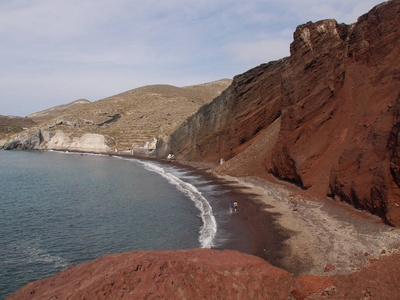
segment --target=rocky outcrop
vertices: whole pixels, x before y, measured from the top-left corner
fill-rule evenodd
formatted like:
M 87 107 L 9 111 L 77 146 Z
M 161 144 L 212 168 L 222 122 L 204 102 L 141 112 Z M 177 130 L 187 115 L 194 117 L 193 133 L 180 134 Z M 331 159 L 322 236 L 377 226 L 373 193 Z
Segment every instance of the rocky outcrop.
M 284 76 L 282 88 L 282 127 L 278 141 L 274 148 L 268 170 L 278 177 L 296 182 L 318 195 L 328 195 L 350 203 L 359 208 L 366 209 L 380 216 L 390 224 L 400 225 L 399 188 L 395 182 L 396 152 L 398 103 L 400 87 L 399 71 L 400 67 L 400 42 L 400 23 L 393 20 L 400 20 L 400 1 L 389 1 L 374 8 L 352 25 L 337 24 L 333 19 L 302 25 L 297 28 L 291 48 L 290 66 Z
M 396 267 L 400 262 L 400 255 L 394 255 L 381 259 L 359 272 L 348 275 L 338 275 L 327 277 L 308 276 L 295 279 L 293 274 L 272 266 L 260 258 L 230 250 L 218 251 L 207 249 L 191 249 L 193 250 L 143 251 L 107 255 L 94 261 L 71 267 L 52 277 L 30 283 L 6 299 L 153 299 L 157 298 L 176 299 L 326 299 L 398 299 L 400 295 L 398 287 L 400 283 L 400 274 Z M 376 285 L 376 276 L 389 279 Z
M 179 158 L 194 160 L 202 159 L 216 162 L 221 159 L 228 160 L 235 156 L 251 144 L 260 132 L 274 122 L 281 115 L 281 79 L 283 72 L 288 66 L 288 58 L 262 65 L 234 78 L 231 86 L 209 104 L 205 105 L 194 115 L 169 136 L 168 140 L 160 141 L 157 147 L 157 156 L 166 158 L 168 154 L 172 154 Z
M 58 150 L 81 151 L 98 152 L 102 153 L 111 151 L 110 143 L 112 145 L 112 139 L 103 135 L 99 134 L 84 134 L 79 137 L 74 137 L 67 134 L 60 130 L 57 130 L 46 143 L 46 148 L 49 149 Z
M 3 145 L 1 145 L 2 140 L 1 142 L 0 140 L 0 146 L 2 146 L 2 149 L 7 150 L 26 150 L 41 149 L 41 146 L 40 146 L 43 141 L 43 137 L 42 133 L 39 129 L 38 131 L 35 131 L 23 134 L 18 136 L 10 141 L 5 140 Z
M 225 174 L 236 174 L 263 176 L 270 172 L 277 177 L 300 185 L 310 194 L 317 196 L 330 196 L 378 215 L 389 224 L 400 225 L 400 170 L 399 146 L 400 54 L 400 0 L 391 0 L 375 7 L 368 13 L 360 17 L 354 25 L 339 24 L 334 20 L 327 20 L 301 25 L 296 29 L 291 47 L 291 57 L 260 66 L 234 78 L 232 85 L 209 105 L 202 107 L 200 111 L 174 132 L 160 147 L 159 155 L 164 157 L 168 152 L 183 160 L 207 160 L 217 164 L 222 157 L 227 166 L 216 169 Z M 257 139 L 266 137 L 271 140 L 257 143 L 258 152 L 251 146 Z M 250 159 L 250 151 L 257 160 L 257 167 L 248 164 L 254 164 L 254 159 Z M 280 117 L 280 127 L 278 133 L 275 121 Z M 250 148 L 247 155 L 241 154 Z M 275 129 L 268 129 L 274 123 Z
M 75 136 L 60 130 L 52 131 L 32 130 L 15 137 L 10 141 L 0 141 L 0 147 L 3 142 L 2 148 L 5 150 L 45 150 L 49 149 L 54 150 L 61 150 L 89 152 L 104 153 L 111 151 L 112 147 L 116 145 L 112 138 L 99 134 L 93 134 L 87 133 L 80 136 Z
M 232 299 L 236 298 L 269 299 L 285 299 L 289 296 L 291 288 L 294 284 L 294 276 L 286 271 L 273 267 L 258 257 L 227 250 L 221 252 L 207 249 L 195 249 L 191 250 L 178 250 L 143 252 L 136 252 L 107 255 L 94 261 L 77 266 L 73 266 L 53 277 L 29 284 L 7 299 L 68 299 L 112 299 L 116 298 L 127 299 L 153 299 L 157 298 L 178 299 Z

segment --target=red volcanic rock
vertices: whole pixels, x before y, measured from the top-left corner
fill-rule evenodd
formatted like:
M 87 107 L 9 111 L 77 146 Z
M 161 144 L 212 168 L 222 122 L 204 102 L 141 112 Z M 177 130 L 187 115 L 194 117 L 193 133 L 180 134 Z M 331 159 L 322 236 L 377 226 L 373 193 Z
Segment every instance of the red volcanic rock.
M 143 251 L 107 255 L 94 261 L 71 267 L 55 276 L 28 284 L 6 299 L 137 299 L 152 299 L 156 298 L 175 299 L 287 299 L 295 282 L 293 275 L 283 270 L 273 267 L 263 260 L 257 257 L 229 250 L 221 251 L 206 249 L 195 249 L 191 250 L 176 250 L 147 252 Z
M 333 19 L 302 25 L 297 28 L 291 48 L 290 66 L 284 75 L 282 87 L 282 125 L 280 135 L 273 151 L 272 162 L 269 168 L 276 176 L 297 182 L 321 195 L 329 194 L 360 208 L 366 209 L 380 216 L 386 221 L 394 225 L 400 225 L 400 207 L 396 205 L 400 195 L 400 191 L 397 176 L 399 168 L 398 147 L 400 96 L 400 1 L 389 1 L 374 8 L 352 25 L 337 24 Z
M 264 129 L 273 123 L 281 115 L 281 77 L 287 66 L 288 58 L 261 65 L 235 77 L 230 87 L 212 102 L 202 107 L 195 115 L 191 117 L 170 136 L 168 141 L 163 144 L 159 143 L 157 146 L 158 156 L 165 157 L 170 153 L 183 160 L 205 160 L 217 163 L 222 159 L 227 160 L 237 155 L 249 146 L 260 133 Z
M 327 277 L 309 276 L 302 277 L 296 280 L 296 284 L 292 292 L 295 299 L 379 299 L 400 299 L 400 273 L 398 269 L 400 262 L 400 255 L 396 254 L 382 258 L 371 263 L 372 264 L 359 271 L 348 275 L 336 275 Z
M 325 266 L 324 272 L 328 272 L 334 270 L 335 268 L 335 266 L 329 263 Z
M 174 299 L 363 299 L 368 296 L 377 299 L 400 299 L 400 273 L 398 269 L 400 262 L 400 254 L 383 257 L 360 271 L 349 275 L 319 276 L 305 276 L 295 280 L 293 274 L 272 266 L 260 258 L 235 251 L 218 251 L 207 249 L 191 249 L 193 250 L 143 251 L 107 255 L 94 261 L 71 267 L 64 271 L 49 278 L 30 283 L 6 299 L 153 299 L 157 298 Z
M 292 294 L 296 299 L 301 300 L 305 299 L 309 296 L 322 293 L 329 287 L 333 285 L 332 279 L 329 277 L 314 276 L 310 275 L 311 276 L 305 276 L 300 278 L 296 280 L 296 284 L 294 290 L 293 288 Z
M 281 179 L 292 181 L 304 187 L 309 195 L 326 197 L 327 195 L 378 215 L 386 222 L 395 226 L 400 225 L 400 23 L 400 0 L 392 0 L 377 6 L 350 25 L 339 24 L 334 20 L 327 20 L 301 25 L 296 29 L 291 47 L 291 56 L 282 60 L 262 65 L 234 78 L 232 85 L 210 104 L 203 107 L 171 135 L 167 141 L 158 145 L 158 156 L 165 157 L 170 153 L 182 160 L 204 160 L 218 163 L 222 157 L 227 164 L 216 169 L 219 173 L 237 176 L 254 176 L 267 177 L 267 171 Z
M 400 264 L 400 254 L 385 257 L 373 262 L 367 267 L 358 272 L 347 275 L 337 275 L 329 277 L 330 281 L 327 280 L 324 287 L 322 283 L 318 288 L 320 289 L 314 288 L 312 296 L 308 299 L 320 299 L 326 297 L 329 299 L 400 299 L 400 273 L 398 267 Z M 304 289 L 300 290 L 304 295 Z

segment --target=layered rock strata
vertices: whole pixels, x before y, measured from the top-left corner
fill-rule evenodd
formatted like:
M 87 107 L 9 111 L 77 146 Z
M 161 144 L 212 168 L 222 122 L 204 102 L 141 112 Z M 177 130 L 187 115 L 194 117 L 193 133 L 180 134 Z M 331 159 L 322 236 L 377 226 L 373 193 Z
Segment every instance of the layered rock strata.
M 281 77 L 288 66 L 289 58 L 261 65 L 235 77 L 231 85 L 218 97 L 212 102 L 201 107 L 199 111 L 187 120 L 165 140 L 160 142 L 157 146 L 157 155 L 164 158 L 170 153 L 187 160 L 206 160 L 216 162 L 221 159 L 228 160 L 238 154 L 250 144 L 260 133 L 264 129 L 273 123 L 281 115 Z
M 294 181 L 321 195 L 329 195 L 351 203 L 358 208 L 366 209 L 380 216 L 386 221 L 394 225 L 400 225 L 399 187 L 396 181 L 396 147 L 399 106 L 400 78 L 400 42 L 400 23 L 392 21 L 400 18 L 400 1 L 390 1 L 374 8 L 352 25 L 337 24 L 333 19 L 314 23 L 308 23 L 297 28 L 291 48 L 290 68 L 285 72 L 282 88 L 282 126 L 279 138 L 267 168 L 278 177 Z
M 290 57 L 258 67 L 234 78 L 232 85 L 209 105 L 204 106 L 165 141 L 159 144 L 158 156 L 165 157 L 169 153 L 182 160 L 204 160 L 216 163 L 227 161 L 227 166 L 218 168 L 222 173 L 238 175 L 230 170 L 241 169 L 241 174 L 263 176 L 269 172 L 279 178 L 299 184 L 311 194 L 318 196 L 331 196 L 378 215 L 389 224 L 400 226 L 400 162 L 399 153 L 400 49 L 400 0 L 392 0 L 377 6 L 350 25 L 338 24 L 334 19 L 299 25 L 294 34 Z M 267 136 L 272 137 L 270 142 L 257 141 L 257 145 L 262 145 L 269 150 L 255 153 L 258 163 L 256 168 L 247 162 L 255 162 L 242 154 L 243 159 L 238 156 L 258 139 Z M 262 133 L 279 121 L 280 127 L 274 137 Z

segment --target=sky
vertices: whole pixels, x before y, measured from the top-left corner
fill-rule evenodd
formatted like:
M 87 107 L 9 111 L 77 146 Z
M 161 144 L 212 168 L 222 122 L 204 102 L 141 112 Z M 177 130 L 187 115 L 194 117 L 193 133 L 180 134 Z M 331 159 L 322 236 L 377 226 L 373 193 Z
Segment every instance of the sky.
M 225 78 L 231 78 L 261 64 L 288 56 L 290 44 L 296 27 L 307 22 L 325 19 L 335 19 L 340 23 L 350 24 L 356 22 L 357 18 L 382 1 L 376 0 L 248 0 L 244 1 L 232 0 L 140 0 L 0 0 L 0 115 L 26 116 L 36 112 L 83 98 L 92 102 L 142 86 L 156 84 L 169 84 L 177 86 L 195 85 Z

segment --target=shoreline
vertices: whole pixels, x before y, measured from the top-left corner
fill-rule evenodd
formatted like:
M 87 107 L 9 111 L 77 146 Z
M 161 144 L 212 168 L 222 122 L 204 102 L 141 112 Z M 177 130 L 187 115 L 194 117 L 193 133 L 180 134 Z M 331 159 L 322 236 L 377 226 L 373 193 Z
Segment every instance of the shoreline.
M 283 242 L 287 237 L 287 233 L 277 226 L 272 215 L 261 210 L 261 205 L 253 200 L 254 195 L 250 192 L 242 185 L 238 185 L 236 181 L 220 177 L 210 170 L 200 169 L 190 166 L 179 164 L 174 164 L 181 168 L 192 170 L 193 174 L 198 174 L 203 178 L 210 181 L 218 186 L 217 190 L 225 191 L 223 198 L 229 199 L 229 201 L 219 201 L 217 210 L 220 209 L 228 211 L 228 206 L 230 200 L 238 202 L 239 209 L 237 214 L 231 213 L 229 222 L 223 225 L 219 224 L 219 228 L 223 233 L 228 231 L 228 235 L 233 235 L 222 245 L 213 247 L 212 249 L 219 250 L 235 250 L 260 257 L 275 266 L 279 266 L 282 252 L 284 246 Z M 264 243 L 268 243 L 269 247 L 266 251 L 260 251 L 262 249 Z M 246 228 L 242 227 L 245 222 Z
M 235 180 L 239 186 L 243 186 L 255 196 L 253 200 L 260 205 L 264 213 L 273 215 L 277 226 L 281 227 L 283 231 L 289 233 L 285 241 L 282 255 L 283 259 L 278 266 L 294 274 L 298 277 L 307 275 L 326 276 L 341 274 L 346 275 L 360 270 L 371 262 L 383 256 L 400 252 L 400 230 L 386 225 L 379 217 L 371 215 L 367 212 L 358 210 L 348 204 L 335 202 L 330 199 L 308 199 L 301 196 L 302 190 L 296 186 L 283 182 L 276 183 L 255 177 L 236 178 L 225 175 L 221 177 L 231 180 Z M 257 256 L 263 257 L 265 251 L 260 247 Z M 260 241 L 260 246 L 265 245 L 265 239 Z
M 297 277 L 308 275 L 327 276 L 338 274 L 348 274 L 358 271 L 372 261 L 382 256 L 400 252 L 400 229 L 394 228 L 384 224 L 380 218 L 354 208 L 347 204 L 335 202 L 331 199 L 318 199 L 304 198 L 301 188 L 277 179 L 268 180 L 257 177 L 234 177 L 227 175 L 220 175 L 213 170 L 214 165 L 209 163 L 172 160 L 167 160 L 149 156 L 132 155 L 131 153 L 104 153 L 83 151 L 53 150 L 63 152 L 75 152 L 85 154 L 101 154 L 111 156 L 117 156 L 158 162 L 192 170 L 199 173 L 220 185 L 229 187 L 235 197 L 240 197 L 239 204 L 243 217 L 252 230 L 251 249 L 243 252 L 257 256 L 276 266 L 292 273 Z M 234 246 L 235 250 L 241 251 L 240 242 L 236 241 Z
M 257 256 L 271 264 L 278 267 L 283 267 L 282 263 L 284 252 L 284 241 L 289 237 L 290 233 L 276 223 L 275 218 L 272 214 L 262 210 L 262 205 L 253 199 L 256 195 L 242 184 L 238 184 L 235 178 L 224 178 L 213 171 L 215 165 L 207 162 L 191 162 L 187 161 L 162 159 L 151 156 L 132 155 L 131 153 L 112 153 L 69 150 L 58 150 L 33 150 L 36 151 L 52 151 L 80 154 L 93 154 L 129 158 L 153 162 L 176 167 L 189 171 L 215 183 L 220 189 L 225 190 L 229 198 L 235 200 L 239 203 L 239 213 L 236 215 L 232 215 L 232 220 L 219 229 L 233 236 L 221 245 L 216 245 L 211 249 L 219 250 L 230 249 Z M 241 227 L 244 221 L 251 232 Z M 219 203 L 224 207 L 228 208 L 228 203 Z
M 253 233 L 252 255 L 258 256 L 273 265 L 294 274 L 298 277 L 309 275 L 319 276 L 346 275 L 356 272 L 381 257 L 400 252 L 400 229 L 385 224 L 382 219 L 365 211 L 359 210 L 346 203 L 335 201 L 327 197 L 315 199 L 305 196 L 304 190 L 293 184 L 272 177 L 268 180 L 257 177 L 237 177 L 219 174 L 212 169 L 216 166 L 206 162 L 174 161 L 166 163 L 171 163 L 181 167 L 190 167 L 209 174 L 229 183 L 230 187 L 237 193 L 242 193 L 247 200 L 243 203 L 245 207 L 245 218 Z M 155 161 L 164 161 L 156 158 Z

